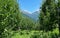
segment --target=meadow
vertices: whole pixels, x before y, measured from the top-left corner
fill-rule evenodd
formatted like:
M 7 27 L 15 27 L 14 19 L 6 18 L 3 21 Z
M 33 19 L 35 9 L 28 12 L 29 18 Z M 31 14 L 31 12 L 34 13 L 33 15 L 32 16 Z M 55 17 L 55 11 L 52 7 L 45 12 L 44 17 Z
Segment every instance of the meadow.
M 56 29 L 54 29 L 54 31 L 45 32 L 37 30 L 23 30 L 13 31 L 9 32 L 11 33 L 9 37 L 7 35 L 7 38 L 10 38 L 8 37 L 13 38 L 58 38 L 59 33 L 58 28 Z

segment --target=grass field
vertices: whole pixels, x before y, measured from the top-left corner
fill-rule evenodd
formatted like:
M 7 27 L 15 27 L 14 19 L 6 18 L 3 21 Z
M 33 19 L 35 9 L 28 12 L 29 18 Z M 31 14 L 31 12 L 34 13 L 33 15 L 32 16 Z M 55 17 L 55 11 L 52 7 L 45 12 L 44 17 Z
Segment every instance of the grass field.
M 47 32 L 39 31 L 32 30 L 30 31 L 31 30 L 26 30 L 14 32 L 14 33 L 11 38 L 57 38 L 59 33 L 57 29 L 55 29 L 55 30 L 51 32 L 52 31 Z

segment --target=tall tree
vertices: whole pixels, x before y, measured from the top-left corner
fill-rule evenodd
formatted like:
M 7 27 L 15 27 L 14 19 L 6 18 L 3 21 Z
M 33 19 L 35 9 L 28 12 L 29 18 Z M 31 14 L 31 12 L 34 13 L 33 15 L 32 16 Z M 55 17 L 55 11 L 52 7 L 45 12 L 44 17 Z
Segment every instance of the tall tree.
M 46 0 L 43 4 L 41 9 L 40 18 L 39 16 L 40 22 L 40 27 L 41 29 L 46 31 L 51 30 L 53 30 L 56 26 L 56 18 L 55 20 L 56 16 L 56 12 L 55 8 L 56 4 L 55 6 L 55 0 Z
M 22 17 L 18 14 L 20 14 L 18 5 L 17 0 L 0 0 L 0 34 L 0 38 L 2 38 L 4 37 L 1 37 L 1 34 L 5 31 L 9 29 L 12 29 L 16 26 L 18 26 L 21 18 Z M 20 17 L 19 18 L 19 16 L 20 16 Z

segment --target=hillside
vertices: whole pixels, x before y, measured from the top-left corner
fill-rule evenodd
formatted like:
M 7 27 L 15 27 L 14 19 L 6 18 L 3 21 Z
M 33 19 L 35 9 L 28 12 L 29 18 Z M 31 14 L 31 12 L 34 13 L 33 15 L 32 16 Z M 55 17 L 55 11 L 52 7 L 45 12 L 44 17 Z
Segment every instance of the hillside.
M 23 16 L 26 17 L 27 17 L 35 21 L 39 20 L 38 19 L 39 13 L 39 11 L 36 11 L 32 13 L 31 13 L 27 11 L 23 10 L 24 11 L 21 11 Z

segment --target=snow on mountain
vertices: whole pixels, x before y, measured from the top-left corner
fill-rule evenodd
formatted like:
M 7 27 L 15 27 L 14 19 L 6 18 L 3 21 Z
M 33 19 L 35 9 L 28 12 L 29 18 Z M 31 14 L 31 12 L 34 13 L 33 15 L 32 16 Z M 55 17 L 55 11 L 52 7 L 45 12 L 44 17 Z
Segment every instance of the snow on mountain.
M 23 10 L 21 11 L 23 15 L 30 18 L 34 20 L 38 20 L 39 12 L 40 14 L 39 10 L 32 13 L 26 10 Z

